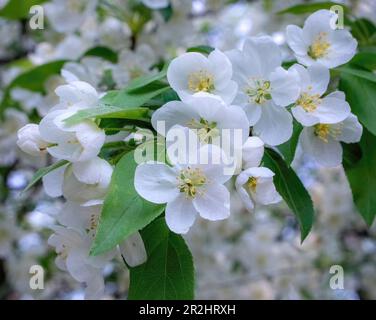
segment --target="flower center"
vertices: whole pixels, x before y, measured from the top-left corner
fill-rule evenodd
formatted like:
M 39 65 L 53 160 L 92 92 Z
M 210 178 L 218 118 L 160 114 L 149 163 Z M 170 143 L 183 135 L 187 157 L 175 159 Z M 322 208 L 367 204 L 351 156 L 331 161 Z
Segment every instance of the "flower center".
M 318 124 L 314 126 L 314 134 L 325 143 L 329 143 L 328 142 L 329 137 L 335 138 L 339 136 L 342 132 L 342 128 L 341 124 L 332 125 L 326 124 Z
M 188 78 L 188 89 L 194 92 L 210 92 L 214 90 L 215 89 L 213 75 L 212 75 L 208 72 L 205 70 L 201 70 L 190 74 Z
M 194 119 L 187 123 L 187 126 L 192 129 L 196 129 L 199 140 L 204 143 L 211 143 L 215 139 L 213 138 L 219 137 L 220 133 L 216 122 L 209 122 L 209 121 L 202 118 L 198 121 Z
M 136 66 L 134 66 L 129 69 L 130 77 L 132 79 L 134 79 L 143 75 L 144 72 L 143 71 L 140 67 Z
M 187 167 L 189 168 L 183 169 L 181 170 L 179 175 L 178 178 L 179 183 L 178 186 L 180 192 L 184 192 L 188 198 L 195 198 L 196 195 L 202 193 L 202 189 L 200 193 L 200 188 L 204 186 L 207 182 L 207 178 L 206 177 L 200 168 L 194 168 Z
M 247 182 L 246 184 L 249 192 L 255 192 L 257 185 L 257 178 L 253 177 L 250 177 Z
M 321 102 L 320 96 L 318 94 L 314 95 L 310 95 L 309 93 L 302 93 L 297 102 L 297 105 L 301 106 L 306 112 L 312 112 L 316 110 L 318 106 Z
M 325 32 L 320 32 L 313 42 L 309 48 L 308 53 L 308 54 L 312 59 L 316 60 L 325 57 L 328 53 L 329 50 L 331 46 L 329 42 L 327 40 L 327 33 Z
M 249 82 L 248 86 L 245 90 L 245 92 L 248 96 L 250 100 L 250 102 L 253 102 L 257 104 L 262 104 L 266 102 L 267 100 L 271 100 L 271 92 L 270 94 L 271 85 L 270 81 L 268 81 L 257 79 L 251 78 Z

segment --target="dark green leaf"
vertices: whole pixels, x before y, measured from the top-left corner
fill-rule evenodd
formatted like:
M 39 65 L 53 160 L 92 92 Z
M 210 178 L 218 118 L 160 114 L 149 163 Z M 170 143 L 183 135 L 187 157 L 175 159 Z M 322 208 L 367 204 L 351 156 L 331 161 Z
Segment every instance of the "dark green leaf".
M 376 83 L 376 75 L 368 71 L 351 67 L 345 66 L 347 67 L 341 67 L 334 69 L 340 71 L 342 75 L 350 75 L 365 80 Z
M 371 45 L 376 43 L 374 38 L 372 37 L 375 35 L 376 31 L 376 26 L 369 20 L 365 18 L 360 18 L 351 23 L 351 31 L 353 35 L 358 41 L 361 45 Z
M 214 48 L 210 46 L 205 45 L 202 45 L 193 47 L 187 49 L 187 52 L 196 52 L 208 55 L 214 50 Z
M 194 268 L 192 256 L 183 238 L 179 235 L 175 234 L 168 229 L 163 218 L 158 218 L 144 229 L 141 233 L 147 253 L 148 258 L 146 263 L 140 266 L 130 269 L 130 281 L 129 294 L 128 298 L 132 300 L 167 300 L 194 299 Z
M 290 208 L 296 216 L 299 222 L 301 231 L 301 241 L 303 242 L 309 233 L 312 227 L 314 218 L 314 210 L 311 198 L 301 181 L 292 168 L 289 168 L 281 157 L 274 151 L 270 149 L 266 149 L 263 161 L 265 166 L 272 170 L 275 174 L 274 179 L 274 183 L 277 190 Z
M 117 107 L 105 105 L 103 106 L 97 107 L 89 109 L 80 110 L 72 116 L 67 119 L 66 122 L 69 125 L 73 125 L 79 123 L 85 119 L 98 118 L 107 118 L 126 119 L 130 119 L 148 121 L 149 119 L 149 109 L 145 108 L 140 108 L 128 109 Z
M 300 134 L 303 128 L 298 122 L 294 121 L 293 133 L 292 136 L 289 141 L 288 141 L 283 144 L 278 146 L 278 150 L 280 151 L 284 158 L 287 164 L 290 166 L 293 160 L 294 160 L 296 149 L 299 139 Z
M 37 5 L 41 4 L 47 0 L 9 0 L 5 6 L 1 9 L 0 10 L 0 17 L 1 17 L 18 20 L 17 19 L 27 18 L 29 15 L 30 8 L 35 5 Z
M 342 143 L 343 153 L 343 165 L 347 167 L 347 168 L 351 168 L 353 167 L 361 160 L 362 156 L 362 150 L 359 144 L 358 143 L 354 143 L 350 144 Z
M 160 80 L 166 77 L 167 72 L 168 64 L 165 64 L 163 68 L 159 73 L 150 75 L 142 76 L 137 78 L 133 80 L 128 84 L 126 89 L 128 93 L 130 93 L 136 90 L 146 86 L 152 83 L 153 82 Z
M 367 71 L 372 71 L 376 70 L 376 52 L 366 52 L 362 51 L 364 52 L 360 52 L 354 56 L 354 57 L 350 62 L 351 65 L 362 68 L 369 70 Z
M 316 2 L 318 3 L 314 3 L 300 4 L 289 7 L 278 12 L 278 14 L 288 14 L 286 13 L 298 15 L 302 14 L 311 13 L 323 9 L 325 9 L 329 10 L 332 6 L 337 5 L 339 5 L 343 7 L 345 12 L 350 12 L 349 8 L 345 6 L 342 4 L 334 2 Z
M 109 48 L 101 46 L 97 46 L 97 47 L 92 48 L 87 51 L 82 55 L 85 56 L 93 56 L 97 57 L 102 58 L 113 63 L 117 63 L 118 59 L 118 56 L 116 52 Z
M 134 175 L 137 165 L 134 159 L 134 152 L 130 152 L 125 154 L 121 160 L 117 164 L 114 171 L 108 194 L 105 199 L 99 223 L 98 231 L 91 250 L 91 255 L 97 255 L 110 250 L 133 233 L 142 229 L 163 212 L 165 205 L 155 205 L 145 200 L 139 196 L 134 187 Z
M 158 83 L 151 83 L 151 84 L 133 91 L 131 93 L 127 92 L 127 89 L 119 91 L 109 91 L 101 100 L 101 105 L 94 108 L 82 110 L 65 120 L 67 124 L 75 124 L 85 119 L 94 118 L 112 118 L 131 119 L 145 121 L 149 121 L 149 114 L 150 110 L 147 108 L 141 108 L 146 102 L 168 90 L 169 88 L 166 84 Z
M 165 8 L 158 10 L 161 14 L 165 22 L 168 22 L 171 18 L 173 15 L 173 8 L 171 4 Z
M 30 189 L 38 182 L 47 174 L 69 163 L 65 160 L 61 160 L 47 167 L 39 169 L 34 175 L 29 183 L 23 191 L 24 192 L 28 191 Z
M 357 115 L 361 123 L 370 131 L 374 134 L 376 134 L 376 76 L 370 72 L 351 68 L 338 68 L 341 71 L 339 88 L 345 92 L 346 98 L 350 105 L 353 113 Z
M 376 211 L 376 199 L 375 195 L 376 185 L 376 172 L 375 168 L 376 158 L 376 137 L 366 130 L 364 130 L 360 144 L 362 151 L 362 159 L 351 166 L 344 162 L 345 171 L 348 178 L 353 195 L 354 202 L 363 218 L 370 227 L 375 219 Z

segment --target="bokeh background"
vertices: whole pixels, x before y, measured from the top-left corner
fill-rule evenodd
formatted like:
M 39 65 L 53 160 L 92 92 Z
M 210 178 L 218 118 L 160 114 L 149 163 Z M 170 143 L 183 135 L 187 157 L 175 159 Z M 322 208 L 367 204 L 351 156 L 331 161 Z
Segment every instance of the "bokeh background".
M 146 72 L 159 61 L 174 57 L 189 47 L 205 44 L 225 50 L 239 46 L 247 36 L 268 33 L 283 49 L 286 62 L 292 57 L 285 43 L 284 29 L 289 24 L 302 24 L 306 15 L 277 15 L 279 11 L 294 4 L 316 2 L 288 0 L 275 1 L 173 0 L 174 13 L 167 22 L 161 12 L 154 12 L 140 33 L 134 34 L 135 17 L 128 9 L 127 0 L 105 1 L 89 1 L 96 4 L 77 16 L 72 14 L 88 1 L 54 0 L 55 10 L 45 10 L 44 30 L 31 30 L 28 18 L 14 19 L 0 18 L 0 102 L 4 112 L 0 127 L 0 299 L 82 299 L 84 294 L 82 286 L 67 274 L 57 269 L 54 263 L 55 253 L 46 243 L 51 233 L 50 226 L 56 223 L 55 218 L 62 205 L 62 200 L 48 198 L 40 185 L 25 193 L 21 193 L 37 169 L 50 163 L 51 159 L 44 157 L 35 159 L 21 152 L 16 146 L 17 130 L 28 122 L 37 122 L 58 101 L 53 89 L 64 81 L 58 74 L 43 80 L 43 93 L 17 87 L 5 92 L 12 80 L 33 66 L 59 60 L 67 60 L 64 67 L 102 91 L 125 86 L 130 79 Z M 319 168 L 299 150 L 293 166 L 311 194 L 316 208 L 315 227 L 302 245 L 296 220 L 285 204 L 269 207 L 259 207 L 254 214 L 248 213 L 237 199 L 233 198 L 231 218 L 216 223 L 198 220 L 186 238 L 194 257 L 196 269 L 196 297 L 200 299 L 376 299 L 376 226 L 368 228 L 354 207 L 351 193 L 342 167 L 327 169 Z M 126 299 L 130 275 L 119 257 L 104 268 L 106 280 L 106 299 Z M 349 6 L 353 15 L 366 18 L 376 23 L 376 2 L 372 0 L 340 1 Z M 29 268 L 34 264 L 43 265 L 45 272 L 45 290 L 31 290 Z M 104 46 L 120 54 L 116 64 L 100 57 L 84 56 L 85 51 L 96 46 Z M 329 287 L 330 269 L 335 264 L 344 268 L 344 290 L 334 290 Z M 7 6 L 7 0 L 0 0 L 0 8 Z M 32 84 L 40 79 L 26 79 Z M 5 101 L 4 94 L 10 94 Z

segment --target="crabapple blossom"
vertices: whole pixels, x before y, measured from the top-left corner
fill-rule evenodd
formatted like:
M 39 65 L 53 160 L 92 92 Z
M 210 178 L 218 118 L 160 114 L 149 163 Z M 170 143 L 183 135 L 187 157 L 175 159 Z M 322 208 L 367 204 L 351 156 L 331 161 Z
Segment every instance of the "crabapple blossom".
M 151 122 L 154 128 L 159 134 L 164 135 L 175 125 L 179 125 L 185 127 L 196 130 L 200 142 L 205 143 L 210 143 L 217 138 L 222 136 L 226 132 L 225 129 L 228 129 L 230 134 L 236 130 L 240 130 L 241 134 L 240 138 L 243 143 L 247 139 L 249 128 L 246 116 L 242 109 L 237 106 L 227 106 L 219 99 L 212 96 L 200 94 L 201 95 L 189 99 L 184 102 L 178 101 L 172 101 L 167 103 L 153 113 Z
M 47 114 L 40 122 L 39 129 L 41 137 L 51 145 L 47 148 L 47 152 L 58 159 L 64 159 L 73 162 L 89 160 L 97 156 L 105 141 L 105 134 L 92 120 L 86 120 L 74 125 L 68 125 L 63 121 L 75 114 L 77 110 L 73 108 L 74 109 L 58 109 Z
M 283 200 L 276 190 L 274 185 L 273 180 L 274 173 L 270 169 L 263 167 L 252 167 L 254 168 L 249 168 L 240 173 L 236 180 L 236 188 L 239 195 L 245 206 L 248 210 L 252 212 L 255 208 L 255 204 L 259 204 L 264 205 L 277 203 Z
M 258 167 L 260 164 L 262 160 L 264 153 L 264 143 L 260 138 L 256 137 L 249 137 L 242 147 L 242 167 L 245 169 L 253 167 Z
M 355 115 L 350 114 L 346 119 L 338 123 L 330 124 L 324 124 L 320 123 L 313 126 L 304 128 L 299 139 L 303 151 L 314 158 L 320 165 L 327 167 L 332 167 L 340 165 L 342 162 L 342 154 L 343 152 L 341 142 L 348 143 L 354 143 L 359 142 L 362 135 L 362 127 Z
M 58 216 L 58 222 L 63 226 L 84 231 L 94 239 L 98 225 L 100 216 L 102 209 L 102 205 L 81 206 L 77 203 L 71 201 L 67 201 Z M 140 234 L 137 232 L 128 237 L 122 242 L 119 245 L 119 250 L 122 256 L 126 261 L 129 266 L 134 267 L 145 262 L 147 258 L 144 244 Z
M 85 294 L 87 299 L 98 299 L 103 295 L 104 287 L 104 282 L 102 274 L 103 267 L 116 255 L 114 250 L 106 253 L 102 255 L 93 257 L 89 255 L 92 242 L 92 237 L 84 231 L 79 229 L 60 226 L 52 226 L 54 233 L 49 237 L 48 244 L 54 247 L 57 254 L 55 261 L 58 268 L 64 271 L 68 271 L 75 280 L 86 284 L 86 290 Z
M 39 126 L 36 124 L 27 124 L 27 125 L 18 130 L 17 136 L 18 136 L 17 144 L 21 150 L 33 156 L 37 156 L 41 154 L 41 152 L 45 152 L 49 145 L 46 141 L 43 140 L 40 134 L 39 130 Z
M 332 11 L 326 10 L 319 10 L 308 17 L 302 29 L 294 25 L 289 25 L 286 30 L 287 42 L 290 47 L 293 51 L 299 63 L 309 66 L 316 62 L 320 63 L 328 68 L 334 68 L 340 65 L 344 64 L 352 59 L 356 52 L 357 46 L 357 42 L 348 30 L 344 29 L 338 29 L 334 26 L 334 22 L 338 20 L 338 15 Z
M 105 160 L 98 158 L 94 158 L 90 160 L 78 162 L 64 166 L 48 174 L 43 177 L 43 182 L 46 193 L 52 197 L 57 197 L 63 195 L 67 200 L 75 202 L 83 206 L 90 206 L 100 204 L 102 204 L 110 183 L 113 169 L 111 165 Z
M 99 95 L 94 87 L 88 83 L 83 81 L 80 81 L 76 75 L 65 69 L 62 70 L 62 75 L 67 82 L 67 84 L 61 85 L 56 88 L 55 92 L 58 97 L 60 102 L 54 109 L 70 108 L 79 109 L 84 109 L 96 106 L 99 100 Z
M 327 90 L 330 78 L 329 71 L 327 68 L 319 64 L 315 63 L 308 67 L 307 69 L 300 65 L 295 65 L 291 67 L 298 72 L 300 80 L 300 95 L 291 111 L 295 118 L 304 126 L 311 126 L 320 123 L 324 123 L 331 124 L 340 122 L 347 118 L 350 113 L 350 105 L 346 102 L 344 93 L 336 92 L 323 96 Z
M 129 81 L 138 77 L 155 72 L 150 70 L 157 61 L 157 58 L 151 47 L 145 44 L 141 44 L 143 45 L 138 46 L 134 52 L 128 49 L 122 50 L 119 54 L 118 63 L 111 67 L 113 77 L 118 87 L 122 87 L 126 85 Z
M 184 101 L 200 93 L 212 94 L 220 97 L 226 104 L 230 104 L 233 100 L 237 91 L 237 84 L 231 79 L 233 73 L 231 63 L 224 53 L 216 49 L 210 53 L 207 57 L 202 54 L 194 52 L 185 53 L 171 61 L 167 73 L 167 78 L 170 85 L 177 93 L 182 100 Z
M 197 150 L 198 158 L 188 160 L 184 163 L 175 162 L 177 158 L 174 156 L 169 157 L 172 163 L 172 168 L 164 163 L 154 162 L 150 162 L 141 164 L 136 168 L 134 184 L 137 192 L 148 201 L 156 203 L 167 203 L 166 210 L 166 222 L 169 228 L 176 233 L 187 233 L 190 228 L 193 224 L 198 213 L 204 219 L 213 221 L 226 219 L 230 214 L 230 195 L 228 190 L 223 184 L 231 178 L 231 175 L 224 174 L 225 165 L 223 160 L 225 156 L 221 149 L 213 145 L 204 145 Z M 199 161 L 206 157 L 207 161 Z M 171 152 L 169 147 L 166 152 Z M 214 160 L 219 158 L 221 161 Z
M 250 126 L 253 126 L 253 134 L 258 136 L 266 143 L 270 145 L 278 145 L 286 141 L 291 137 L 292 131 L 292 117 L 285 107 L 292 103 L 297 99 L 299 94 L 298 75 L 293 69 L 286 70 L 281 67 L 282 61 L 280 49 L 274 42 L 271 37 L 265 36 L 247 38 L 242 50 L 235 49 L 226 53 L 230 60 L 233 66 L 233 79 L 237 82 L 239 89 L 233 103 L 242 107 L 248 118 Z

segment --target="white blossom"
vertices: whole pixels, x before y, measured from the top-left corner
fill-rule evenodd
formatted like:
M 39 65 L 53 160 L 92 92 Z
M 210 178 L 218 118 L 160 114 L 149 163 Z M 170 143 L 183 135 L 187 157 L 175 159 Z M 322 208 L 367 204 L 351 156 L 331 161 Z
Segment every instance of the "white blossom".
M 167 224 L 171 230 L 177 233 L 187 233 L 190 228 L 193 224 L 198 213 L 203 218 L 213 221 L 226 219 L 230 214 L 230 196 L 229 192 L 223 184 L 232 177 L 224 173 L 225 167 L 223 159 L 226 157 L 221 150 L 216 146 L 212 145 L 205 145 L 197 151 L 199 157 L 190 162 L 182 163 L 174 162 L 172 167 L 159 162 L 141 164 L 136 168 L 134 184 L 137 191 L 142 197 L 149 201 L 156 203 L 167 203 L 166 210 L 166 220 Z M 201 163 L 197 159 L 202 159 L 205 155 L 209 158 L 207 163 Z M 175 157 L 171 155 L 170 160 L 176 161 Z M 222 160 L 215 163 L 215 159 Z
M 64 121 L 71 116 L 75 114 L 77 110 L 74 107 L 68 110 L 60 109 L 51 112 L 40 121 L 39 129 L 42 139 L 46 141 L 52 146 L 47 147 L 47 152 L 58 159 L 64 159 L 72 162 L 89 160 L 97 156 L 105 140 L 105 134 L 92 120 L 86 120 L 74 125 L 67 125 Z M 67 87 L 67 91 L 71 88 Z M 71 100 L 74 100 L 74 95 Z
M 343 152 L 341 142 L 348 143 L 355 143 L 360 140 L 362 133 L 362 127 L 355 115 L 351 114 L 343 121 L 333 124 L 322 124 L 320 123 L 313 126 L 304 128 L 300 136 L 300 143 L 304 152 L 314 158 L 316 162 L 323 166 L 330 167 L 339 166 L 342 162 L 342 154 Z
M 339 29 L 334 25 L 338 18 L 338 15 L 332 11 L 326 10 L 319 10 L 308 17 L 304 24 L 304 28 L 300 28 L 294 25 L 287 26 L 287 41 L 290 47 L 293 51 L 299 63 L 310 67 L 314 62 L 318 62 L 329 68 L 333 68 L 346 63 L 352 59 L 356 52 L 357 42 L 348 30 L 344 29 Z
M 39 126 L 36 124 L 28 124 L 17 131 L 18 138 L 17 143 L 20 149 L 29 154 L 33 156 L 40 156 L 41 152 L 45 152 L 49 144 L 45 141 L 42 138 L 39 131 Z
M 231 63 L 224 53 L 216 49 L 210 53 L 207 57 L 202 54 L 194 52 L 185 53 L 175 59 L 170 63 L 167 74 L 167 77 L 171 87 L 176 91 L 180 98 L 184 101 L 200 93 L 206 93 L 216 95 L 222 98 L 226 104 L 230 104 L 236 95 L 237 87 L 236 83 L 232 79 L 232 67 Z
M 253 211 L 256 204 L 264 205 L 277 203 L 282 200 L 280 196 L 276 190 L 274 185 L 273 180 L 274 173 L 270 169 L 262 167 L 249 168 L 244 171 L 240 173 L 236 180 L 236 188 L 239 194 L 241 199 L 249 211 Z
M 249 121 L 249 125 L 253 127 L 253 134 L 258 136 L 266 143 L 270 145 L 278 145 L 286 141 L 291 137 L 292 131 L 292 117 L 285 107 L 295 101 L 299 95 L 298 76 L 294 70 L 286 70 L 281 67 L 282 61 L 280 50 L 270 37 L 264 36 L 248 38 L 243 46 L 242 50 L 233 50 L 226 53 L 232 63 L 234 72 L 233 78 L 237 82 L 239 89 L 233 104 L 241 106 L 247 115 Z
M 307 69 L 300 65 L 295 65 L 291 68 L 299 73 L 301 92 L 300 90 L 300 95 L 296 102 L 296 106 L 291 109 L 293 116 L 304 126 L 310 126 L 320 123 L 334 124 L 342 121 L 350 115 L 350 105 L 346 102 L 344 93 L 338 91 L 324 96 L 328 86 L 330 78 L 329 70 L 325 67 L 319 64 L 313 64 Z

